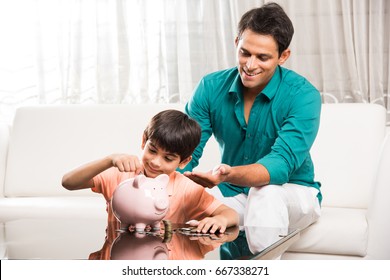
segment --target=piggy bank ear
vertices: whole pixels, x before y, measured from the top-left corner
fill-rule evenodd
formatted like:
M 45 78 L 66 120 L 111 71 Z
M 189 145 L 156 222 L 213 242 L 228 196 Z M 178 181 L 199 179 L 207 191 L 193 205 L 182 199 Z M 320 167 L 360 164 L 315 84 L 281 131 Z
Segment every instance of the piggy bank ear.
M 145 182 L 146 178 L 145 176 L 141 174 L 141 175 L 136 176 L 134 179 L 133 186 L 136 188 L 140 188 L 144 182 Z
M 169 176 L 166 174 L 161 174 L 157 176 L 156 179 L 156 180 L 160 182 L 162 186 L 163 185 L 166 186 L 168 184 L 169 180 Z

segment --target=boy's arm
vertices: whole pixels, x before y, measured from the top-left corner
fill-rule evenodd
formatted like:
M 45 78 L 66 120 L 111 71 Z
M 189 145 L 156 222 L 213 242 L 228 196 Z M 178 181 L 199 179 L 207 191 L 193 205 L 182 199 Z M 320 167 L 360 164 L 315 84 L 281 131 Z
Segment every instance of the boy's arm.
M 211 233 L 215 233 L 219 230 L 219 233 L 225 233 L 226 228 L 239 225 L 239 217 L 236 211 L 226 205 L 222 204 L 212 213 L 210 217 L 205 218 L 197 223 L 197 231 L 205 233 L 209 232 Z
M 225 230 L 227 227 L 238 226 L 239 224 L 239 216 L 237 212 L 233 209 L 223 204 L 217 208 L 212 214 L 212 217 L 215 218 L 221 219 L 225 219 L 226 223 L 226 225 Z
M 94 187 L 92 179 L 97 175 L 107 169 L 113 167 L 117 167 L 119 171 L 124 172 L 129 172 L 133 171 L 137 173 L 141 172 L 143 168 L 140 162 L 136 156 L 129 155 L 123 154 L 113 154 L 101 159 L 88 163 L 77 168 L 65 174 L 62 179 L 62 183 L 63 187 L 69 190 L 74 190 L 85 189 Z
M 62 186 L 69 190 L 76 190 L 89 188 L 93 188 L 93 177 L 94 177 L 105 170 L 113 166 L 110 157 L 105 157 L 105 158 L 88 163 L 81 166 L 72 170 L 64 175 L 62 179 Z

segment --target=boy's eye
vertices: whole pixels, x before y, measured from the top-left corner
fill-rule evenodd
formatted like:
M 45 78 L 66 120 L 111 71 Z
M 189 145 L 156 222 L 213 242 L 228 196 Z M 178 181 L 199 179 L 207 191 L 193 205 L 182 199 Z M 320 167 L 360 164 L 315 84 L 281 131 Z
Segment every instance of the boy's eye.
M 156 153 L 156 150 L 151 148 L 149 148 L 149 152 L 152 153 Z
M 165 157 L 165 159 L 167 162 L 171 162 L 175 159 L 169 157 Z

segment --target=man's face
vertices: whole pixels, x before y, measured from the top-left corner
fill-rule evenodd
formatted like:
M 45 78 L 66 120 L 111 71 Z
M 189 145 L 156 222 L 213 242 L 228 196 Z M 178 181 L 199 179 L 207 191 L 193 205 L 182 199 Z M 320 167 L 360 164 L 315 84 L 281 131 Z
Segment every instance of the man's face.
M 245 92 L 249 92 L 258 93 L 263 90 L 272 77 L 277 66 L 283 64 L 289 56 L 291 50 L 287 49 L 279 56 L 277 43 L 271 35 L 262 35 L 254 32 L 247 28 L 241 35 L 241 37 L 236 39 L 236 51 L 238 66 L 237 65 L 241 78 L 241 80 L 246 90 Z

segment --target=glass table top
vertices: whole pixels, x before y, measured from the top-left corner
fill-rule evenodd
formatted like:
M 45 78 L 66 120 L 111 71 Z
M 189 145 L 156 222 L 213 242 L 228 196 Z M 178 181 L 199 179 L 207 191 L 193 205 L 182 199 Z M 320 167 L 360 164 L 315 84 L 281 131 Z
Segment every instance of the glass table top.
M 162 227 L 159 231 L 136 232 L 132 231 L 120 231 L 117 222 L 109 223 L 100 219 L 24 219 L 0 223 L 0 259 L 44 259 L 48 260 L 99 259 L 148 260 L 152 259 L 161 260 L 185 260 L 206 259 L 213 260 L 220 259 L 224 260 L 273 259 L 281 255 L 299 236 L 299 230 L 291 229 L 256 227 L 238 227 L 228 228 L 224 234 L 200 234 L 193 232 L 191 226 L 180 224 L 173 224 L 166 228 Z

